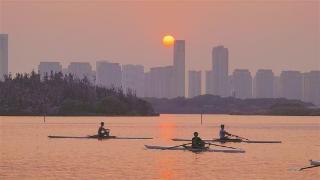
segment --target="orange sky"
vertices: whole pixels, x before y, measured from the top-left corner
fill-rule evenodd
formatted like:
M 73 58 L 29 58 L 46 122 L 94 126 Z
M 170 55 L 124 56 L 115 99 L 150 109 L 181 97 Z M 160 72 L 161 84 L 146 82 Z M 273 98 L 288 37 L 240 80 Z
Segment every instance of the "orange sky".
M 10 47 L 9 59 L 9 71 L 14 72 L 27 72 L 36 69 L 40 61 L 58 60 L 65 66 L 72 61 L 90 61 L 95 69 L 95 60 L 105 60 L 127 64 L 142 64 L 149 68 L 155 66 L 172 64 L 172 49 L 165 48 L 161 43 L 163 34 L 170 33 L 177 39 L 186 39 L 186 63 L 187 69 L 206 70 L 211 67 L 211 50 L 213 46 L 222 44 L 229 48 L 230 56 L 230 69 L 241 68 L 249 68 L 253 74 L 259 68 L 272 68 L 277 74 L 282 70 L 288 69 L 305 71 L 314 70 L 320 70 L 320 1 L 295 1 L 294 3 L 286 1 L 274 1 L 270 3 L 264 3 L 260 1 L 223 1 L 176 3 L 164 2 L 119 2 L 109 2 L 101 0 L 87 1 L 65 0 L 61 1 L 47 0 L 40 1 L 22 0 L 0 0 L 0 32 L 9 34 Z

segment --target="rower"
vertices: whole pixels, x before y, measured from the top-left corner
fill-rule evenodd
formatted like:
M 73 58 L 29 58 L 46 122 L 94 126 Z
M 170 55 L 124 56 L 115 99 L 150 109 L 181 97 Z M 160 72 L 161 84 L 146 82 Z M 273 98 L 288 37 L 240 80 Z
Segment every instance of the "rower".
M 232 134 L 228 133 L 224 128 L 224 124 L 221 124 L 221 128 L 219 133 L 220 139 L 225 140 L 230 138 L 227 136 L 232 136 Z
M 192 148 L 204 148 L 205 144 L 205 142 L 199 137 L 198 136 L 198 132 L 194 132 L 194 137 L 192 139 Z
M 105 128 L 104 127 L 104 122 L 101 122 L 101 125 L 98 130 L 98 136 L 101 137 L 108 137 L 110 132 L 110 130 Z

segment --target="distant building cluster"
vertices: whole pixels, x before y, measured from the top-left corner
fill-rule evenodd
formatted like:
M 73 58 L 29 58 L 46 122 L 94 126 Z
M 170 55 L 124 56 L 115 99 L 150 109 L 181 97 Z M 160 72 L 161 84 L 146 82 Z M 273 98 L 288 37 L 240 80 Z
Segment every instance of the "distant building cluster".
M 81 79 L 85 77 L 91 82 L 96 85 L 111 88 L 121 88 L 126 92 L 130 91 L 141 97 L 173 98 L 176 97 L 185 97 L 185 40 L 176 40 L 174 47 L 173 66 L 157 67 L 150 68 L 150 71 L 146 72 L 144 70 L 144 66 L 140 65 L 121 65 L 118 63 L 113 63 L 106 61 L 100 61 L 96 62 L 96 70 L 95 72 L 89 63 L 81 62 L 71 62 L 67 68 L 68 69 L 63 69 L 61 64 L 58 62 L 40 62 L 38 69 L 42 79 L 43 78 L 57 72 L 62 72 L 65 74 L 71 74 L 75 77 Z M 195 92 L 194 96 L 200 95 L 201 88 L 201 84 Z M 199 76 L 201 81 L 201 72 Z
M 173 49 L 173 64 L 168 66 L 150 68 L 150 70 L 145 72 L 144 66 L 131 64 L 123 65 L 106 61 L 97 61 L 95 71 L 89 62 L 72 62 L 65 68 L 58 62 L 40 62 L 38 68 L 41 78 L 52 73 L 61 72 L 65 74 L 71 74 L 76 77 L 81 79 L 86 78 L 95 85 L 103 86 L 109 88 L 113 87 L 117 88 L 121 88 L 126 92 L 133 92 L 140 97 L 149 97 L 164 98 L 187 97 L 191 98 L 200 95 L 202 91 L 202 71 L 189 70 L 187 75 L 188 79 L 186 79 L 185 48 L 185 40 L 176 40 Z M 229 70 L 229 49 L 223 46 L 218 46 L 212 48 L 212 66 L 210 70 L 205 71 L 205 94 L 217 95 L 223 97 L 234 97 L 243 99 L 250 98 L 282 98 L 302 100 L 307 102 L 311 102 L 320 106 L 320 70 L 302 73 L 298 71 L 282 71 L 279 76 L 275 75 L 271 69 L 259 69 L 253 77 L 248 69 L 236 69 L 231 73 Z M 0 34 L 0 80 L 3 80 L 3 75 L 8 74 L 8 34 Z M 186 86 L 187 88 L 188 95 L 186 95 Z
M 297 71 L 282 71 L 280 76 L 276 76 L 271 69 L 258 69 L 254 77 L 253 77 L 248 69 L 235 69 L 231 75 L 229 75 L 228 68 L 228 50 L 222 46 L 213 47 L 212 56 L 212 69 L 206 72 L 206 88 L 205 93 L 208 94 L 217 95 L 222 97 L 226 97 L 230 96 L 243 99 L 252 98 L 280 98 L 295 99 L 313 103 L 320 106 L 320 71 L 312 71 L 304 73 Z

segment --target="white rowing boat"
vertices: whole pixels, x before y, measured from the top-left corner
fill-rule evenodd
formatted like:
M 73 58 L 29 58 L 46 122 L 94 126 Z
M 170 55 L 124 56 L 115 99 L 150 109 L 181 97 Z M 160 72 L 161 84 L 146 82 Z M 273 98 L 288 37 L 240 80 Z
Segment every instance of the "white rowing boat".
M 149 149 L 167 150 L 182 150 L 186 151 L 186 150 L 194 152 L 216 152 L 233 153 L 243 153 L 246 151 L 239 149 L 219 149 L 203 148 L 193 148 L 189 146 L 172 147 L 160 146 L 145 145 L 146 148 Z
M 89 136 L 48 136 L 48 138 L 52 138 L 65 139 L 97 139 L 101 140 L 102 139 L 131 139 L 133 140 L 137 139 L 135 140 L 142 139 L 152 139 L 154 138 L 144 137 L 124 137 L 110 136 L 100 137 L 97 135 L 93 135 Z
M 264 141 L 250 140 L 234 139 L 213 139 L 211 140 L 204 140 L 202 141 L 209 142 L 219 142 L 224 143 L 228 142 L 239 143 L 243 142 L 241 143 L 281 143 L 281 141 Z M 190 139 L 174 138 L 174 139 L 171 140 L 175 141 L 191 141 Z

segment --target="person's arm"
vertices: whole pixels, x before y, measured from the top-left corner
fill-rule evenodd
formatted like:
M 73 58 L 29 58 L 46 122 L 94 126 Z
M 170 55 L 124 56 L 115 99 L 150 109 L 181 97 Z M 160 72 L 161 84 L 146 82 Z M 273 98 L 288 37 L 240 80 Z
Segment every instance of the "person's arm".
M 226 131 L 225 130 L 225 134 L 229 136 L 233 136 L 233 135 L 229 133 Z

